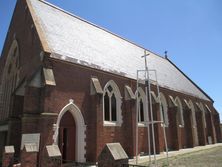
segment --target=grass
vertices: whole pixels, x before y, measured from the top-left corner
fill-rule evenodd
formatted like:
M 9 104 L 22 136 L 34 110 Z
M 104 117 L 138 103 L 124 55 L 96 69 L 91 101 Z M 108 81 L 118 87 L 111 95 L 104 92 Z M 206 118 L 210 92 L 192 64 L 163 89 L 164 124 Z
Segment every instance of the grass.
M 190 153 L 186 153 L 182 155 L 180 155 L 174 156 L 169 158 L 169 166 L 167 163 L 166 159 L 163 159 L 157 160 L 158 167 L 222 167 L 222 146 L 220 146 L 218 147 L 205 150 L 198 151 Z M 147 163 L 145 164 L 140 164 L 142 165 L 147 165 L 145 166 L 149 165 Z

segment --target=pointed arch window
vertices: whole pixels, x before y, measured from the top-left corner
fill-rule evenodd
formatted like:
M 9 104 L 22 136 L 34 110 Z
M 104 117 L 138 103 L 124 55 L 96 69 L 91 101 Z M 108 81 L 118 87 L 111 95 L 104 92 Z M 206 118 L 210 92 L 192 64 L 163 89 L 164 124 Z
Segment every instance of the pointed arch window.
M 145 93 L 141 87 L 139 87 L 137 93 L 136 91 L 137 97 L 137 109 L 138 121 L 138 125 L 142 127 L 146 125 L 145 124 L 148 120 L 148 116 L 146 108 L 146 103 L 145 98 L 146 100 L 145 96 L 146 97 Z
M 175 101 L 177 105 L 178 118 L 177 116 L 179 124 L 180 127 L 184 127 L 184 122 L 183 113 L 183 109 L 182 104 L 179 98 L 177 96 L 175 100 Z
M 161 104 L 161 109 L 164 122 L 165 122 L 164 107 L 162 103 Z
M 112 94 L 111 101 L 111 114 L 112 118 L 110 119 L 113 121 L 117 121 L 117 112 L 116 114 L 117 110 L 116 107 L 117 109 L 116 102 L 116 98 L 114 94 Z
M 145 110 L 144 107 L 146 106 L 144 104 L 145 100 L 145 96 L 142 95 L 143 93 L 142 94 L 140 89 L 138 92 L 138 122 L 140 123 L 145 122 L 145 116 L 144 118 L 145 112 L 144 114 Z
M 207 122 L 206 117 L 206 111 L 204 106 L 200 101 L 199 106 L 200 104 L 200 108 L 202 112 L 202 116 L 204 127 L 205 129 L 207 127 L 207 123 L 206 120 Z
M 110 99 L 107 92 L 106 91 L 104 98 L 104 110 L 105 120 L 108 121 L 110 120 L 110 114 L 109 110 L 110 104 Z
M 104 121 L 104 125 L 120 125 L 121 123 L 121 96 L 118 88 L 114 81 L 110 80 L 106 85 L 104 89 L 103 100 L 103 105 Z
M 169 125 L 168 112 L 168 106 L 167 101 L 163 93 L 161 91 L 160 96 L 160 100 L 162 115 L 162 119 L 166 127 L 170 126 Z
M 2 76 L 1 86 L 0 89 L 0 95 L 1 93 L 0 102 L 1 100 L 2 104 L 0 104 L 0 112 L 3 112 L 3 116 L 2 119 L 4 119 L 8 117 L 11 109 L 13 105 L 12 102 L 12 93 L 15 89 L 18 84 L 19 78 L 19 51 L 18 42 L 15 40 L 14 40 L 9 50 L 5 64 Z
M 108 86 L 104 97 L 104 109 L 105 121 L 113 121 L 113 122 L 117 121 L 117 115 L 116 111 L 117 113 L 116 99 L 113 89 L 111 86 Z
M 195 128 L 197 126 L 196 119 L 195 108 L 193 103 L 190 99 L 188 103 L 190 106 L 190 107 L 192 115 L 192 126 Z
M 141 122 L 144 122 L 144 105 L 142 99 L 139 101 L 139 118 L 138 116 L 139 120 L 137 121 Z

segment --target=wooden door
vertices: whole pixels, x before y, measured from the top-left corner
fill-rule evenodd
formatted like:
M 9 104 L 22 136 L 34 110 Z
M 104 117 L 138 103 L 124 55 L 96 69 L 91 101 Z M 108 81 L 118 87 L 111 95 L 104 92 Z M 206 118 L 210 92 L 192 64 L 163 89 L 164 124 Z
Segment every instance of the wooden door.
M 75 161 L 75 156 L 76 148 L 75 143 L 76 145 L 76 128 L 74 119 L 71 113 L 70 112 L 66 112 L 62 118 L 60 123 L 59 132 L 59 147 L 62 154 L 63 162 L 74 161 Z

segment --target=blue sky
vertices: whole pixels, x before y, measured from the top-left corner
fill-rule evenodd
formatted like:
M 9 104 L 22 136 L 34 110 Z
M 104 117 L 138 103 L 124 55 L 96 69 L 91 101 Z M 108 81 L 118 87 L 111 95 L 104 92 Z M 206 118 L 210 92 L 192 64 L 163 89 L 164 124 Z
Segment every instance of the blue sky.
M 160 55 L 164 55 L 164 51 L 167 50 L 169 59 L 173 62 L 211 97 L 215 100 L 214 106 L 220 113 L 222 121 L 222 34 L 222 0 L 163 0 L 114 0 L 110 1 L 98 0 L 77 0 L 73 1 L 67 0 L 47 0 L 50 2 L 64 9 L 89 21 L 105 28 L 150 50 Z M 15 4 L 15 0 L 2 1 L 0 3 L 0 16 L 1 20 L 0 27 L 0 51 L 2 49 L 10 20 Z

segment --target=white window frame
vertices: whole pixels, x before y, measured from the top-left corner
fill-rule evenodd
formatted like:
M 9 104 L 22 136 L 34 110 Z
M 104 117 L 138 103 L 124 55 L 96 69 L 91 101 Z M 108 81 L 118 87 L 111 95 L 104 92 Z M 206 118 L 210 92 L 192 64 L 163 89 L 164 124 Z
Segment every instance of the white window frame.
M 122 97 L 120 93 L 119 89 L 116 83 L 112 80 L 111 80 L 107 82 L 104 88 L 103 95 L 103 100 L 102 98 L 103 104 L 103 125 L 106 126 L 121 126 L 122 122 L 122 112 L 121 107 L 122 101 Z M 111 107 L 111 98 L 114 93 L 116 100 L 116 121 L 112 121 L 111 118 L 112 118 L 111 115 L 112 112 Z M 109 101 L 109 108 L 110 120 L 108 121 L 105 120 L 105 107 L 104 98 L 106 93 L 108 93 Z M 110 86 L 112 87 L 112 91 L 110 92 L 108 89 L 109 85 Z
M 205 128 L 207 128 L 206 116 L 206 112 L 207 112 L 203 104 L 200 102 L 199 104 L 202 112 L 202 116 L 204 127 Z
M 180 97 L 176 97 L 175 100 L 176 105 L 177 103 L 177 108 L 178 110 L 177 111 L 179 112 L 179 116 L 181 120 L 181 122 L 179 122 L 179 127 L 182 127 L 180 128 L 184 127 L 184 123 L 183 112 L 183 107 L 180 99 L 178 98 Z
M 193 134 L 194 138 L 194 142 L 195 146 L 199 145 L 198 136 L 197 128 L 196 115 L 196 111 L 193 103 L 191 99 L 190 98 L 188 103 L 190 107 L 192 114 L 192 124 L 193 130 L 194 136 Z
M 165 116 L 162 118 L 164 122 L 165 126 L 165 127 L 169 127 L 169 123 L 168 112 L 168 106 L 167 101 L 164 94 L 161 92 L 160 93 L 160 103 L 162 104 L 159 106 L 163 108 L 161 108 L 162 114 L 163 115 Z
M 14 39 L 9 50 L 5 64 L 2 76 L 2 83 L 0 89 L 1 94 L 0 101 L 2 101 L 2 105 L 0 113 L 1 112 L 3 112 L 3 116 L 2 119 L 4 119 L 8 117 L 10 113 L 10 106 L 12 106 L 11 102 L 12 100 L 12 99 L 11 95 L 16 88 L 18 84 L 19 80 L 19 70 L 20 66 L 19 55 L 19 47 L 18 43 L 16 39 Z M 10 67 L 10 71 L 9 73 L 9 69 Z
M 143 127 L 147 126 L 148 119 L 147 106 L 146 99 L 146 95 L 142 88 L 140 87 L 138 87 L 138 91 L 137 91 L 136 91 L 135 95 L 136 93 L 136 98 L 138 98 L 137 100 L 138 104 L 137 102 L 138 114 L 137 112 L 138 116 L 138 121 L 137 119 L 138 123 L 138 127 Z M 144 120 L 143 122 L 139 121 L 141 120 L 140 109 L 140 100 L 142 100 L 143 104 Z M 138 93 L 139 91 L 140 96 L 138 96 Z
M 195 113 L 195 108 L 193 103 L 190 99 L 188 103 L 190 106 L 190 107 L 192 115 L 192 124 L 193 128 L 196 128 L 197 127 L 196 118 L 196 113 L 195 115 L 196 111 Z

